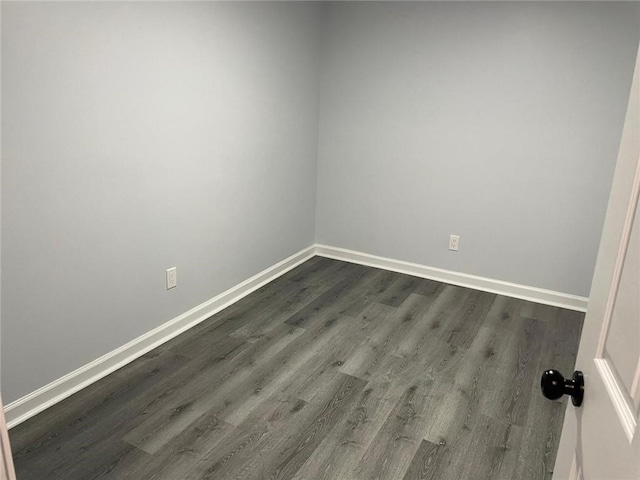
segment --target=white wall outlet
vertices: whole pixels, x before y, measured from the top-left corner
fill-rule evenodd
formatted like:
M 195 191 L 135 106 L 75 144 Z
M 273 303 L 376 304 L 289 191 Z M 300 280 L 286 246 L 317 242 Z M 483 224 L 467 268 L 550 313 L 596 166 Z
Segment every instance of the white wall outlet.
M 459 247 L 459 236 L 457 235 L 450 235 L 449 246 L 449 250 L 454 251 L 458 251 Z
M 167 290 L 177 287 L 177 267 L 172 267 L 174 268 L 167 269 L 166 272 L 166 286 Z

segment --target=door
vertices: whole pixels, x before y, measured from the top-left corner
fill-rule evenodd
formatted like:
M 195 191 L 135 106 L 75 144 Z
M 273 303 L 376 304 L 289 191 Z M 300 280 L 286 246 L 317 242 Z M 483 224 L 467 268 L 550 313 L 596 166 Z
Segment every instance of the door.
M 4 409 L 0 398 L 0 480 L 15 480 L 14 466 L 9 443 L 9 438 L 4 415 Z
M 638 203 L 640 186 L 640 52 L 635 69 L 629 101 L 591 292 L 576 364 L 576 368 L 584 372 L 584 402 L 580 408 L 568 404 L 553 480 L 578 479 L 591 480 L 640 479 L 640 432 L 637 427 L 640 407 L 640 209 Z M 561 372 L 570 377 L 572 372 Z

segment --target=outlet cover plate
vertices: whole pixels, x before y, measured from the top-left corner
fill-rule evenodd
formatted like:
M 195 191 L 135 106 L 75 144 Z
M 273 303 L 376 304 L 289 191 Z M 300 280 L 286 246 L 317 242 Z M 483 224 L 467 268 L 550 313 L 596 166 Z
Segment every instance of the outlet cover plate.
M 177 270 L 176 266 L 166 270 L 166 286 L 167 290 L 177 287 Z
M 458 251 L 459 247 L 459 236 L 457 235 L 450 235 L 449 248 L 449 250 L 454 251 Z

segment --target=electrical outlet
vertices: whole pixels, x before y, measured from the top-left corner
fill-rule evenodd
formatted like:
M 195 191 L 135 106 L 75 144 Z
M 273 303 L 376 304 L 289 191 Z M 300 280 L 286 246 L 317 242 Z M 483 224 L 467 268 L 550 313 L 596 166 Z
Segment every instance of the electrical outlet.
M 457 235 L 450 235 L 449 248 L 449 250 L 454 251 L 458 251 L 459 247 L 459 236 Z
M 166 271 L 166 286 L 167 290 L 177 287 L 177 269 L 178 268 L 175 267 L 168 269 Z

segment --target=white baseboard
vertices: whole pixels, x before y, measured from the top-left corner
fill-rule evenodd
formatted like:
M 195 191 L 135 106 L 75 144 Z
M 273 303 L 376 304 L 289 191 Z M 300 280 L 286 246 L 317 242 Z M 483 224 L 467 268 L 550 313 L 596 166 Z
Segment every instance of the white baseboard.
M 7 424 L 10 429 L 106 376 L 201 322 L 316 255 L 411 275 L 507 296 L 584 312 L 588 302 L 588 298 L 461 273 L 324 245 L 314 245 L 291 256 L 198 306 L 84 366 L 25 396 L 5 406 Z
M 289 257 L 196 307 L 82 367 L 35 391 L 5 406 L 5 411 L 8 427 L 12 428 L 57 403 L 106 376 L 201 322 L 314 256 L 314 247 L 309 247 Z
M 550 305 L 582 312 L 586 311 L 589 298 L 548 290 L 472 275 L 422 265 L 378 256 L 346 249 L 316 244 L 315 249 L 316 255 L 402 273 L 455 285 L 526 300 L 538 303 Z

